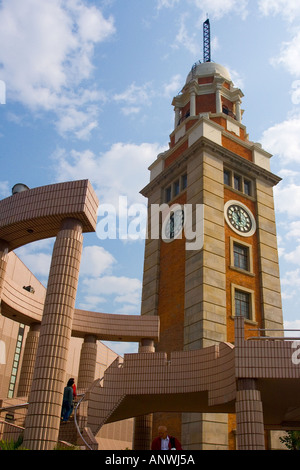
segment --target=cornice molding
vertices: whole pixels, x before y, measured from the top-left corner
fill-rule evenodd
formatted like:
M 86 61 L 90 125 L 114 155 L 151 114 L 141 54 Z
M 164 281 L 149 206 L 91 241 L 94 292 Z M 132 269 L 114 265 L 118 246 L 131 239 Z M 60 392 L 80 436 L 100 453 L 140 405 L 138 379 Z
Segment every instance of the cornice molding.
M 184 151 L 180 157 L 174 161 L 171 165 L 166 168 L 154 179 L 139 192 L 144 196 L 147 197 L 159 186 L 164 186 L 168 180 L 174 177 L 174 174 L 179 173 L 186 164 L 188 160 L 192 158 L 200 151 L 207 151 L 213 156 L 221 159 L 225 165 L 229 166 L 233 169 L 236 169 L 253 179 L 257 179 L 267 181 L 270 185 L 275 186 L 281 181 L 280 177 L 231 151 L 208 139 L 202 136 L 190 147 Z M 170 156 L 170 153 L 166 151 L 166 156 Z

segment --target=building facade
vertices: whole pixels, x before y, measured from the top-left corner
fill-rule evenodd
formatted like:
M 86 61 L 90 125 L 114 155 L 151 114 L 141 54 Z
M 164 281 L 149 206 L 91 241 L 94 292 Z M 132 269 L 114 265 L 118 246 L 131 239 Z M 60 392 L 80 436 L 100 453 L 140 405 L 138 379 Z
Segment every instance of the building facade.
M 227 70 L 218 63 L 206 62 L 195 64 L 188 75 L 182 91 L 174 98 L 175 123 L 167 152 L 159 155 L 150 167 L 150 182 L 141 192 L 148 200 L 148 237 L 146 241 L 141 314 L 146 315 L 158 315 L 160 319 L 160 338 L 155 350 L 168 352 L 199 349 L 221 342 L 234 342 L 234 317 L 241 314 L 245 319 L 247 334 L 257 336 L 257 329 L 264 330 L 261 334 L 268 335 L 271 330 L 282 328 L 283 323 L 273 193 L 273 188 L 280 180 L 270 169 L 271 155 L 258 144 L 250 141 L 242 119 L 241 101 L 243 92 L 235 87 Z M 234 448 L 235 415 L 155 413 L 151 419 L 154 436 L 159 424 L 164 424 L 180 439 L 185 449 L 223 449 Z

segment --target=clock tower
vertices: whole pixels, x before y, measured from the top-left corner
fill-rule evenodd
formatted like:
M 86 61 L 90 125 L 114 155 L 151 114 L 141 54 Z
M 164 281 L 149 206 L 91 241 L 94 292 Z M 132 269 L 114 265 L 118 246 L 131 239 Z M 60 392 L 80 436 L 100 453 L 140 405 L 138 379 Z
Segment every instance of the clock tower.
M 141 191 L 148 201 L 148 236 L 145 247 L 142 305 L 141 315 L 158 315 L 160 319 L 160 338 L 155 350 L 166 352 L 200 349 L 221 342 L 234 342 L 234 317 L 241 314 L 245 319 L 246 335 L 259 335 L 254 329 L 264 329 L 263 334 L 283 327 L 273 191 L 273 187 L 281 180 L 269 170 L 271 155 L 258 144 L 250 141 L 242 121 L 241 101 L 243 92 L 234 86 L 228 70 L 219 64 L 208 61 L 193 66 L 181 91 L 173 100 L 175 115 L 174 129 L 170 136 L 169 149 L 158 156 L 150 167 L 150 183 Z M 165 413 L 156 413 L 151 417 L 154 437 L 160 424 L 165 424 L 170 432 L 181 440 L 184 449 L 235 449 L 235 415 L 172 413 Z M 159 221 L 154 215 L 153 207 L 161 208 Z M 171 207 L 173 212 L 167 212 L 165 207 Z M 152 236 L 159 232 L 160 236 Z

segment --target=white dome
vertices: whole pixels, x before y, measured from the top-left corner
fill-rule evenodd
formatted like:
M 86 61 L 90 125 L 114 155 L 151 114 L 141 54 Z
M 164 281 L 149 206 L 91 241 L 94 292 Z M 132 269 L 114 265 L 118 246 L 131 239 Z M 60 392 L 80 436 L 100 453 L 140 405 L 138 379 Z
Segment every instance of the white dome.
M 231 82 L 231 78 L 229 73 L 227 69 L 223 66 L 219 64 L 212 62 L 205 62 L 203 63 L 196 63 L 192 68 L 186 79 L 186 84 L 190 82 L 193 79 L 197 77 L 208 76 L 212 76 L 216 74 L 220 75 L 225 79 Z

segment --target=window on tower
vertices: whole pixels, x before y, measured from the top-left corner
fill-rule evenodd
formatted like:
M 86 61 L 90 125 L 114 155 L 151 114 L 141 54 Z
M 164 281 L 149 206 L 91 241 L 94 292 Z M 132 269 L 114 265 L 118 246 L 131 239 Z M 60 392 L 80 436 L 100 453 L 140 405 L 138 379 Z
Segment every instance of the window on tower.
M 241 177 L 239 175 L 235 174 L 234 175 L 234 189 L 240 191 L 241 191 L 242 186 L 241 183 Z
M 236 289 L 235 292 L 235 315 L 238 316 L 242 316 L 247 319 L 250 319 L 251 315 L 250 307 L 251 305 L 250 298 L 250 294 Z
M 168 202 L 172 199 L 172 190 L 171 186 L 170 186 L 166 188 L 165 191 L 165 201 Z
M 253 272 L 252 245 L 242 241 L 233 237 L 230 237 L 230 268 L 236 270 L 241 271 L 245 274 L 253 276 Z
M 228 185 L 229 187 L 231 184 L 231 173 L 230 171 L 225 169 L 224 172 L 224 184 Z
M 251 196 L 251 181 L 244 179 L 244 193 L 249 196 Z
M 240 192 L 245 195 L 252 197 L 254 194 L 254 186 L 253 181 L 234 171 L 224 168 L 223 177 L 224 184 L 232 188 L 236 191 Z
M 253 322 L 255 321 L 255 310 L 254 291 L 244 287 L 237 285 L 233 284 L 231 285 L 232 301 L 232 316 L 243 316 L 247 320 Z
M 185 172 L 173 181 L 165 188 L 164 193 L 164 203 L 168 203 L 179 195 L 184 191 L 186 190 L 187 186 L 187 175 Z
M 237 268 L 245 270 L 249 270 L 249 247 L 245 246 L 235 243 L 233 245 L 234 265 Z

